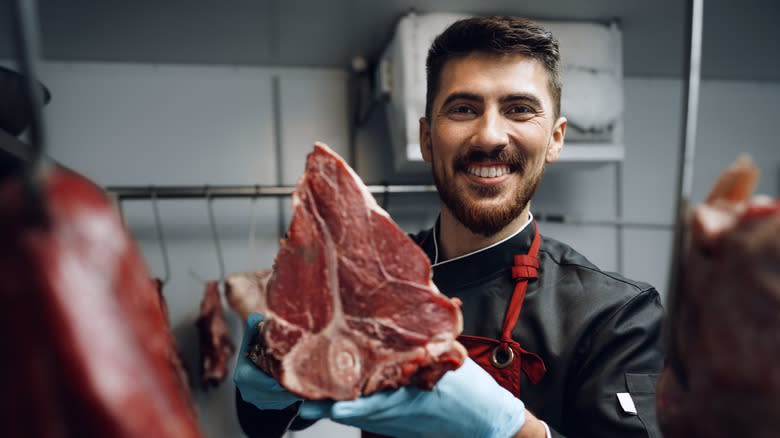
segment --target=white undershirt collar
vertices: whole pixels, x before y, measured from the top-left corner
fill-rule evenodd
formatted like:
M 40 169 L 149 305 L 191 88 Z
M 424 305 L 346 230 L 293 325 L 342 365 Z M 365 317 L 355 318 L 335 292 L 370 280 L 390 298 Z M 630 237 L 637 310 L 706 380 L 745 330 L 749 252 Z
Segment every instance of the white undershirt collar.
M 533 220 L 533 216 L 531 212 L 529 212 L 529 217 L 526 223 L 515 232 L 509 236 L 501 240 L 483 248 L 471 252 L 463 255 L 439 262 L 439 252 L 438 247 L 437 226 L 433 227 L 434 258 L 434 260 L 431 267 L 439 266 L 450 262 L 468 257 L 499 245 L 512 238 L 523 231 Z

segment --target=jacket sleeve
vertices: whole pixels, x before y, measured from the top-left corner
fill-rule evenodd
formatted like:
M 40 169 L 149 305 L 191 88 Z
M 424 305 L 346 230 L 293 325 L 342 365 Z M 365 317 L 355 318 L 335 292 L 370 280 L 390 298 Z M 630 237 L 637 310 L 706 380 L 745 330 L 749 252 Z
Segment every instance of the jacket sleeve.
M 655 384 L 663 366 L 663 351 L 661 327 L 663 311 L 658 292 L 652 288 L 640 292 L 618 308 L 594 329 L 591 335 L 579 349 L 583 353 L 574 363 L 572 384 L 564 406 L 564 416 L 568 431 L 577 431 L 577 437 L 595 437 L 616 436 L 628 438 L 660 438 L 656 419 L 655 404 Z M 635 407 L 636 413 L 632 413 L 628 405 L 621 404 L 617 396 L 622 393 L 622 398 L 630 398 Z M 551 436 L 561 436 L 556 431 Z
M 248 438 L 279 438 L 283 436 L 288 429 L 293 430 L 300 430 L 309 426 L 315 422 L 300 419 L 297 414 L 301 402 L 296 403 L 282 410 L 262 410 L 251 404 L 243 400 L 238 389 L 236 389 L 235 398 L 236 410 L 240 426 Z

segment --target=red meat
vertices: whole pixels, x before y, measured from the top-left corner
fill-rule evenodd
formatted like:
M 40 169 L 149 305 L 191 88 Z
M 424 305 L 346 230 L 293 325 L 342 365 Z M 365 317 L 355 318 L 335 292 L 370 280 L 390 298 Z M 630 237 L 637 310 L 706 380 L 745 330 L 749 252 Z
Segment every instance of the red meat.
M 776 437 L 780 428 L 780 367 L 776 364 L 780 355 L 780 222 L 780 200 L 758 197 L 750 198 L 758 177 L 758 169 L 748 160 L 743 158 L 726 170 L 716 183 L 706 203 L 694 208 L 690 223 L 691 239 L 684 266 L 676 319 L 671 322 L 671 341 L 680 357 L 680 370 L 667 369 L 658 383 L 658 419 L 666 437 Z
M 225 292 L 226 298 L 231 309 L 239 315 L 243 321 L 246 321 L 250 313 L 260 311 L 260 304 L 261 296 L 264 296 L 268 281 L 271 275 L 271 269 L 262 269 L 252 272 L 243 272 L 232 274 L 226 277 L 225 282 Z
M 267 319 L 261 326 L 260 342 L 250 354 L 251 359 L 292 392 L 310 399 L 350 399 L 384 389 L 410 384 L 431 388 L 446 371 L 457 368 L 466 357 L 466 351 L 455 339 L 463 328 L 459 302 L 442 295 L 432 282 L 430 264 L 425 254 L 390 218 L 377 204 L 359 178 L 340 157 L 324 145 L 317 143 L 307 159 L 306 170 L 293 195 L 293 215 L 286 239 L 282 240 L 267 291 L 260 307 Z
M 3 353 L 3 371 L 0 376 L 0 421 L 3 425 L 3 436 L 66 437 L 108 436 L 113 437 L 201 437 L 188 388 L 182 385 L 171 358 L 176 357 L 174 344 L 159 298 L 140 253 L 111 204 L 98 187 L 72 172 L 57 169 L 48 171 L 42 178 L 40 199 L 36 201 L 21 177 L 7 178 L 0 186 L 0 299 L 0 349 Z M 36 211 L 42 210 L 49 221 L 41 222 Z
M 196 323 L 199 335 L 201 363 L 201 386 L 206 387 L 219 385 L 228 375 L 228 363 L 235 351 L 230 332 L 225 317 L 217 281 L 208 281 L 206 285 L 200 308 L 200 313 Z

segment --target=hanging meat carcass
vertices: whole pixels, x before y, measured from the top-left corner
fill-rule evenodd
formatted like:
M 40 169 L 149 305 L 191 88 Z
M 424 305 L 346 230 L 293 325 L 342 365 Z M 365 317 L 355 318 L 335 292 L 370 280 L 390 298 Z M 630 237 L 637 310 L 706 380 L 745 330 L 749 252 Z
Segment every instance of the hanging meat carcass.
M 670 321 L 671 347 L 678 358 L 678 365 L 665 371 L 659 382 L 657 401 L 659 421 L 666 438 L 689 437 L 716 438 L 741 436 L 763 438 L 776 437 L 780 431 L 780 344 L 780 200 L 763 197 L 751 197 L 758 178 L 758 170 L 748 158 L 741 158 L 721 175 L 705 203 L 693 209 L 689 225 L 691 237 L 677 293 L 675 319 Z
M 123 227 L 120 218 L 102 191 L 83 177 L 63 169 L 48 169 L 42 179 L 40 200 L 31 202 L 29 187 L 23 177 L 8 177 L 0 183 L 0 347 L 3 354 L 3 371 L 0 375 L 0 420 L 3 436 L 14 437 L 201 437 L 189 389 L 180 379 L 182 369 L 175 362 L 175 345 L 157 292 L 137 247 Z M 42 208 L 47 221 L 42 223 L 37 212 Z
M 170 336 L 170 342 L 173 347 L 169 353 L 170 356 L 168 361 L 175 374 L 178 376 L 178 382 L 180 386 L 180 391 L 189 399 L 194 411 L 194 401 L 190 395 L 190 386 L 189 375 L 183 353 L 174 337 L 171 330 L 167 303 L 163 294 L 164 282 L 158 278 L 153 278 L 152 283 L 154 287 L 158 292 L 159 304 L 166 322 L 167 331 L 165 336 Z
M 200 313 L 196 323 L 199 335 L 201 364 L 201 384 L 204 388 L 218 385 L 229 375 L 228 362 L 234 353 L 235 349 L 225 316 L 219 291 L 219 283 L 215 281 L 207 281 L 200 307 Z

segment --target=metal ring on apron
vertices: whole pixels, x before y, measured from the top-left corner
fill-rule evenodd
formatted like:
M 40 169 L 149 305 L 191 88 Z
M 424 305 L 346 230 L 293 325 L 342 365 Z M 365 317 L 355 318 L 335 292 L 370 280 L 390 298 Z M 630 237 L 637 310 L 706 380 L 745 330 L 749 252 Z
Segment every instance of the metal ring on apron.
M 515 358 L 515 354 L 513 350 L 508 345 L 504 350 L 507 355 L 507 359 L 501 362 L 498 358 L 498 353 L 502 349 L 500 344 L 493 349 L 492 354 L 490 360 L 492 365 L 497 368 L 500 369 L 506 368 L 508 366 L 513 362 Z

